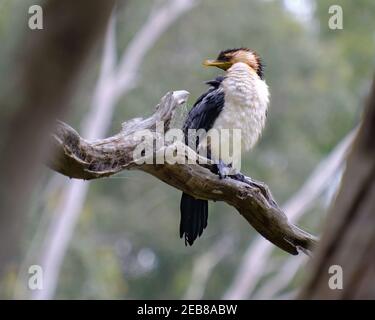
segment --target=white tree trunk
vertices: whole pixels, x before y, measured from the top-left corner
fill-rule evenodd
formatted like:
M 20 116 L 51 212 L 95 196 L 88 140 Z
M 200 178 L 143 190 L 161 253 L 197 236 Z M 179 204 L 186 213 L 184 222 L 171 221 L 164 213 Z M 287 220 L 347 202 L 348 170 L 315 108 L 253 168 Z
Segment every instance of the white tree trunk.
M 117 68 L 116 64 L 116 49 L 115 20 L 113 16 L 106 35 L 101 74 L 93 98 L 91 111 L 83 122 L 83 134 L 88 140 L 103 137 L 110 126 L 117 101 L 135 87 L 139 70 L 145 56 L 155 43 L 171 24 L 196 4 L 196 0 L 171 0 L 151 14 L 149 18 L 129 44 L 121 58 Z M 31 298 L 36 299 L 52 299 L 55 292 L 62 263 L 80 213 L 84 205 L 89 186 L 87 182 L 79 180 L 72 180 L 66 187 L 58 205 L 53 215 L 55 219 L 48 230 L 42 255 L 42 265 L 44 272 L 44 290 L 35 291 Z

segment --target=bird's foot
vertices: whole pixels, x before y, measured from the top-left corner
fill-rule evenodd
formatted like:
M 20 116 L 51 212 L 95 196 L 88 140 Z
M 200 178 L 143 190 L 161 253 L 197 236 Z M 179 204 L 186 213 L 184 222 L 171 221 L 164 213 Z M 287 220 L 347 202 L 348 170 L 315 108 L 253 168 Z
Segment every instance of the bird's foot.
M 243 182 L 247 182 L 246 178 L 242 173 L 238 172 L 232 176 L 233 179 Z
M 220 161 L 216 164 L 217 170 L 217 174 L 218 174 L 220 179 L 223 179 L 227 177 L 232 171 L 232 167 L 230 163 L 230 165 L 226 165 L 222 160 L 218 160 Z

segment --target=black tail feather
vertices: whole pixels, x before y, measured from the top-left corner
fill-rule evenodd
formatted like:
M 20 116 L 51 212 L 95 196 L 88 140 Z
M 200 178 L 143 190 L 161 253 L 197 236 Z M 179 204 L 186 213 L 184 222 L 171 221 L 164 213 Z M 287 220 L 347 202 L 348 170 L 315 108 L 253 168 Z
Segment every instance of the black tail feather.
M 208 201 L 206 200 L 197 199 L 183 192 L 180 205 L 181 216 L 180 227 L 180 237 L 185 237 L 185 245 L 192 245 L 197 237 L 202 235 L 203 231 L 207 227 L 208 211 Z

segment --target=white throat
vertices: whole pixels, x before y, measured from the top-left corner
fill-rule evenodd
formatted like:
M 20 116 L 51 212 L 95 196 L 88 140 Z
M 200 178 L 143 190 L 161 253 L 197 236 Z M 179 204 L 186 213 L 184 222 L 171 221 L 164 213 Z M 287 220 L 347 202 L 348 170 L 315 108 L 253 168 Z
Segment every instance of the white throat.
M 224 91 L 225 98 L 225 102 L 223 110 L 214 123 L 213 128 L 218 129 L 241 129 L 241 147 L 246 151 L 251 149 L 257 142 L 265 125 L 266 115 L 269 102 L 269 92 L 267 84 L 256 73 L 256 72 L 245 63 L 240 62 L 233 65 L 227 72 L 226 77 L 222 83 L 222 87 Z M 212 150 L 212 156 L 218 160 L 219 156 L 218 151 Z

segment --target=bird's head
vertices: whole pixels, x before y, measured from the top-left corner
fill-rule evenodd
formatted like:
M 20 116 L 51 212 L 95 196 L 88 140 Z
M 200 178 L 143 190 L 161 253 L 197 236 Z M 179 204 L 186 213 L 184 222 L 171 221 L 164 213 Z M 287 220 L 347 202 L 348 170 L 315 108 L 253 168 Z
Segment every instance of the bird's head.
M 230 49 L 226 50 L 220 52 L 218 56 L 215 60 L 206 60 L 202 63 L 206 66 L 214 66 L 224 70 L 226 70 L 236 63 L 241 62 L 246 64 L 252 68 L 256 72 L 260 78 L 263 78 L 263 66 L 259 55 L 254 51 L 250 49 L 246 48 L 238 48 L 234 49 Z

